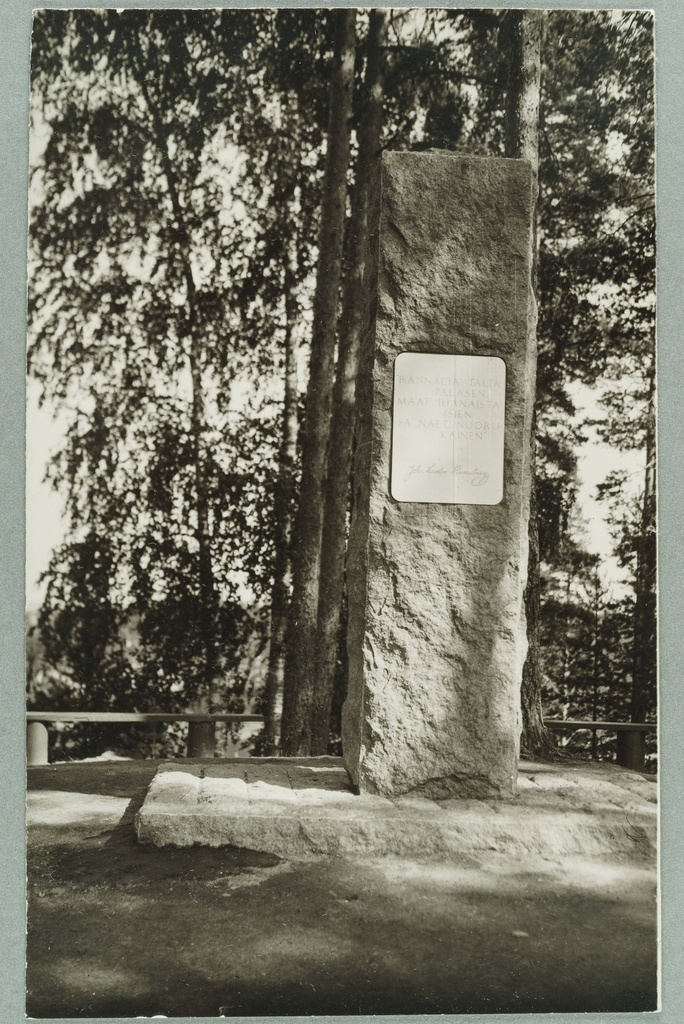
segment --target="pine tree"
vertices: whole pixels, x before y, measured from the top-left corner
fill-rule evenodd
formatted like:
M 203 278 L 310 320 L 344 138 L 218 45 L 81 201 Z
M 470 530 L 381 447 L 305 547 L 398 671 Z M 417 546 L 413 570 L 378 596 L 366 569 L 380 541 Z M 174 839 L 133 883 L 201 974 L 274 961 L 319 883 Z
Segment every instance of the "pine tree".
M 314 682 L 323 510 L 325 463 L 329 433 L 346 199 L 355 54 L 355 9 L 340 9 L 335 13 L 336 28 L 334 61 L 331 76 L 327 155 L 322 195 L 319 236 L 319 253 L 313 311 L 313 330 L 305 417 L 302 441 L 302 472 L 298 508 L 293 529 L 293 590 L 288 632 L 281 739 L 283 753 L 290 755 L 309 754 L 311 738 L 311 722 Z
M 350 476 L 354 434 L 355 390 L 361 336 L 367 313 L 364 300 L 364 280 L 368 239 L 368 208 L 373 168 L 379 156 L 382 125 L 384 80 L 384 47 L 388 15 L 384 10 L 370 11 L 363 103 L 358 130 L 358 151 L 347 244 L 349 252 L 344 283 L 339 348 L 333 394 L 331 424 L 327 456 L 319 591 L 311 753 L 327 753 L 330 734 L 330 720 L 339 644 L 343 594 L 347 512 L 350 494 Z

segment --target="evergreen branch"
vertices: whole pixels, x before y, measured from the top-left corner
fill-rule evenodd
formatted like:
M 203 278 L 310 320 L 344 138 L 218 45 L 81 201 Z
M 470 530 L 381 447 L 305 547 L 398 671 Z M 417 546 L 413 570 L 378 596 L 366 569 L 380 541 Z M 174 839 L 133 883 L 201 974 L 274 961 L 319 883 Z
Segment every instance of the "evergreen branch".
M 454 69 L 440 69 L 418 71 L 400 76 L 395 80 L 395 84 L 402 84 L 403 82 L 417 79 L 436 78 L 443 78 L 449 81 L 457 81 L 474 82 L 502 92 L 505 92 L 504 86 L 495 80 L 486 78 L 473 72 L 461 72 Z

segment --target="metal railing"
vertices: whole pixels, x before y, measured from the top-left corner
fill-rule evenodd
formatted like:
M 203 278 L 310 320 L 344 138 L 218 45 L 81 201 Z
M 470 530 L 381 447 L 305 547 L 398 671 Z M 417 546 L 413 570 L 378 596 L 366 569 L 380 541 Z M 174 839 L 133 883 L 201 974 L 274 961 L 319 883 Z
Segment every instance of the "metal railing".
M 118 723 L 149 724 L 167 722 L 189 724 L 186 757 L 214 757 L 215 727 L 217 723 L 250 722 L 264 722 L 264 715 L 225 713 L 106 712 L 67 711 L 30 711 L 26 713 L 27 725 L 27 761 L 30 766 L 49 764 L 48 724 L 57 722 L 70 723 Z M 544 725 L 552 731 L 566 731 L 587 730 L 617 733 L 617 764 L 634 770 L 643 771 L 645 766 L 645 741 L 647 733 L 657 731 L 657 723 L 643 723 L 553 719 L 546 719 Z
M 48 724 L 57 722 L 68 723 L 118 723 L 151 724 L 163 722 L 188 723 L 188 734 L 186 752 L 186 757 L 205 758 L 214 756 L 215 730 L 216 723 L 251 722 L 264 722 L 264 715 L 223 713 L 105 712 L 68 711 L 30 711 L 26 713 L 27 725 L 27 762 L 29 766 L 49 764 L 49 745 Z
M 553 731 L 563 731 L 590 730 L 594 732 L 613 732 L 617 734 L 617 741 L 616 764 L 634 770 L 643 772 L 645 767 L 645 759 L 646 733 L 657 731 L 657 723 L 612 722 L 606 721 L 545 719 L 544 723 L 547 728 Z

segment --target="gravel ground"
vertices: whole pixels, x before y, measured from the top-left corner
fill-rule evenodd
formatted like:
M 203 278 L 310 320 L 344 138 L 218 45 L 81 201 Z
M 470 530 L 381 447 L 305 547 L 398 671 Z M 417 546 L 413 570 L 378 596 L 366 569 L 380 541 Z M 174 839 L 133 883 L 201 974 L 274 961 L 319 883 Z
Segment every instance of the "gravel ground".
M 132 822 L 158 765 L 154 761 L 63 765 L 29 769 L 29 869 L 28 1014 L 37 1017 L 175 1016 L 647 1011 L 657 1006 L 657 928 L 655 863 L 646 856 L 592 859 L 574 855 L 556 861 L 488 852 L 429 863 L 403 858 L 322 858 L 305 864 L 234 847 L 174 849 L 138 846 Z M 619 768 L 584 765 L 596 776 L 597 814 L 607 813 L 605 795 Z M 646 805 L 656 795 L 640 779 L 626 773 L 617 776 Z

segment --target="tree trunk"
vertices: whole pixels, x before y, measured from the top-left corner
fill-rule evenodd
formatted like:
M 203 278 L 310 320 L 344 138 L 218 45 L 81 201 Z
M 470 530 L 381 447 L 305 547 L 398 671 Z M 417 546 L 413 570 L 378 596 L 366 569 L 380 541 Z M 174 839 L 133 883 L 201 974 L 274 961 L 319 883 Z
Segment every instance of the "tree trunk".
M 335 346 L 346 200 L 355 51 L 355 8 L 335 10 L 335 49 L 331 83 L 327 150 L 321 209 L 316 289 L 314 299 L 310 368 L 302 446 L 302 473 L 299 504 L 293 531 L 293 591 L 288 632 L 281 741 L 283 753 L 290 756 L 307 754 L 310 748 L 321 544 L 323 515 L 323 491 L 332 399 Z
M 539 153 L 539 115 L 541 80 L 541 51 L 544 21 L 544 11 L 507 11 L 507 31 L 509 51 L 509 75 L 506 97 L 505 124 L 506 156 L 528 160 L 532 167 L 535 191 L 538 191 Z
M 592 722 L 598 721 L 599 667 L 599 649 L 600 637 L 599 622 L 600 600 L 600 582 L 598 564 L 594 566 L 593 620 L 592 665 Z M 598 760 L 598 739 L 597 730 L 593 729 L 591 743 L 591 756 L 593 760 Z
M 203 646 L 204 660 L 202 688 L 196 710 L 211 710 L 218 702 L 218 684 L 219 664 L 217 638 L 217 604 L 211 550 L 211 529 L 208 502 L 204 446 L 205 422 L 204 397 L 199 346 L 196 331 L 191 333 L 189 360 L 192 383 L 192 412 L 191 416 L 195 465 L 196 510 L 197 522 L 195 533 L 198 547 L 199 628 Z
M 656 536 L 656 464 L 655 441 L 655 367 L 651 366 L 649 377 L 649 386 L 646 435 L 646 462 L 640 531 L 638 539 L 636 572 L 633 647 L 633 677 L 631 701 L 631 722 L 644 721 L 655 705 L 657 674 L 657 559 Z
M 197 316 L 197 295 L 190 258 L 191 245 L 168 146 L 167 134 L 160 114 L 148 86 L 148 76 L 137 36 L 131 32 L 130 41 L 133 65 L 141 92 L 152 119 L 155 142 L 158 150 L 172 208 L 175 233 L 178 243 L 178 253 L 186 286 L 186 333 L 188 345 L 187 355 L 192 387 L 191 406 L 191 426 L 194 454 L 195 498 L 196 524 L 195 535 L 198 546 L 198 614 L 199 630 L 203 651 L 203 666 L 201 683 L 195 701 L 191 702 L 190 710 L 200 712 L 210 710 L 217 702 L 218 693 L 219 657 L 217 640 L 218 624 L 218 602 L 215 588 L 211 549 L 211 530 L 204 445 L 206 418 L 202 372 L 202 338 Z M 208 744 L 209 726 L 205 730 L 204 743 Z
M 509 52 L 509 77 L 506 101 L 505 131 L 507 156 L 529 160 L 532 168 L 535 192 L 538 199 L 539 153 L 538 149 L 541 76 L 541 53 L 544 19 L 543 11 L 508 11 L 507 20 Z M 540 565 L 535 446 L 536 415 L 533 419 L 530 460 L 532 476 L 528 533 L 529 545 L 528 574 L 524 597 L 527 625 L 528 651 L 523 670 L 521 694 L 522 727 L 521 748 L 527 755 L 548 754 L 556 747 L 544 726 L 541 694 L 542 682 L 539 660 L 540 602 Z M 535 296 L 538 296 L 538 201 L 536 201 L 533 230 L 533 256 L 532 279 Z
M 317 640 L 311 747 L 312 754 L 324 754 L 328 750 L 331 711 L 339 645 L 340 619 L 344 588 L 344 567 L 346 544 L 346 517 L 349 497 L 354 428 L 356 382 L 361 335 L 365 325 L 364 278 L 367 248 L 369 191 L 373 165 L 379 156 L 383 114 L 384 70 L 385 66 L 383 47 L 385 42 L 388 13 L 384 8 L 370 11 L 364 102 L 358 134 L 358 155 L 349 234 L 349 266 L 344 286 L 339 347 L 332 403 L 332 415 L 328 450 L 320 572 Z
M 530 503 L 528 573 L 524 596 L 527 627 L 528 650 L 522 673 L 521 698 L 522 725 L 521 752 L 527 756 L 543 755 L 552 756 L 556 753 L 556 744 L 544 724 L 542 701 L 542 681 L 540 661 L 540 569 L 537 496 L 533 478 Z
M 271 599 L 271 629 L 267 675 L 262 702 L 262 709 L 265 719 L 263 755 L 275 754 L 278 743 L 278 701 L 283 685 L 285 640 L 287 631 L 291 564 L 290 550 L 298 422 L 298 402 L 296 348 L 292 332 L 297 318 L 297 307 L 295 288 L 294 256 L 289 252 L 285 258 L 284 286 L 285 298 L 284 393 L 282 416 L 282 430 L 279 459 L 279 471 L 274 499 L 275 552 L 274 569 L 274 581 Z

